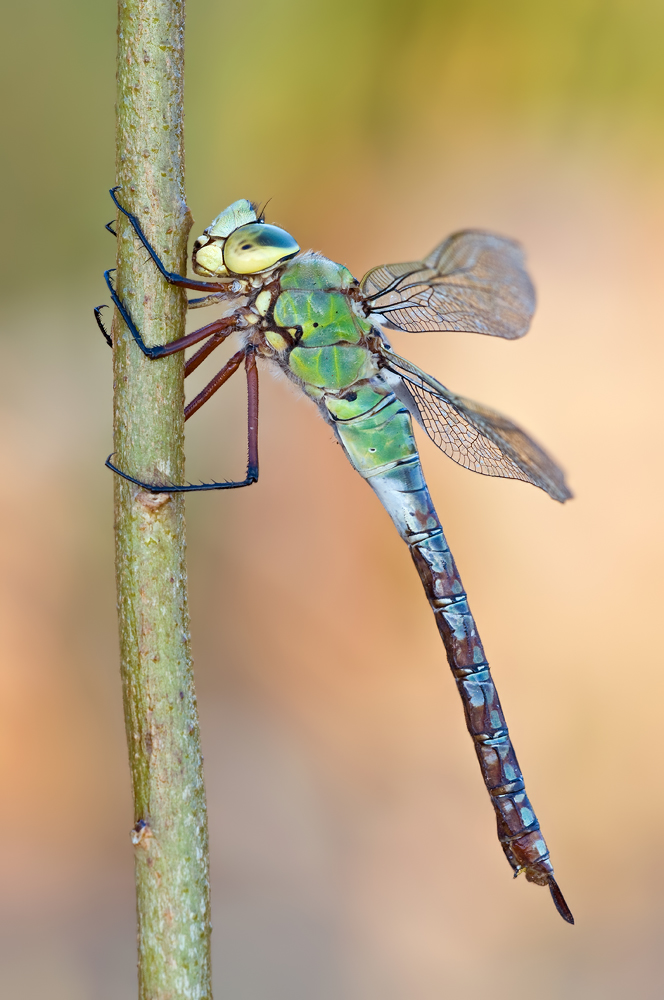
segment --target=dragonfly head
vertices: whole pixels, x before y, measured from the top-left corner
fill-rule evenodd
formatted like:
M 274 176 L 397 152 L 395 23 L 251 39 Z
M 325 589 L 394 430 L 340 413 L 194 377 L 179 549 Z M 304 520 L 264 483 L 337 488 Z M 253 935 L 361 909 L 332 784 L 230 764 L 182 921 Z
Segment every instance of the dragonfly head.
M 247 275 L 265 271 L 293 257 L 299 250 L 299 246 L 288 232 L 282 229 L 259 220 L 255 205 L 243 199 L 234 203 L 222 212 L 196 241 L 194 245 L 192 263 L 194 272 L 202 276 L 222 277 L 236 274 Z

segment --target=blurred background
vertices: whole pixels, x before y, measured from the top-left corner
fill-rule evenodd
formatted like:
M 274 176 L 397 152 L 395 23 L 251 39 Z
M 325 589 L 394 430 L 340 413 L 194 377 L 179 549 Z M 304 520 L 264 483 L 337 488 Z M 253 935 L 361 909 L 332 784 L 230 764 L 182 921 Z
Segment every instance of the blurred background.
M 511 878 L 437 632 L 410 558 L 372 493 L 352 470 L 312 405 L 266 373 L 262 381 L 261 480 L 251 491 L 188 498 L 188 542 L 193 640 L 209 797 L 216 996 L 244 1000 L 493 1000 L 661 997 L 663 916 L 661 739 L 662 657 L 657 625 L 661 599 L 661 407 L 663 226 L 664 8 L 658 0 L 339 0 L 335 3 L 198 0 L 188 10 L 186 113 L 188 199 L 198 233 L 234 198 L 271 199 L 267 218 L 360 275 L 377 263 L 420 257 L 455 228 L 489 228 L 523 241 L 538 291 L 538 311 L 527 339 L 511 343 L 465 334 L 393 335 L 395 347 L 456 391 L 500 409 L 526 427 L 566 468 L 576 498 L 563 507 L 528 485 L 471 475 L 422 440 L 425 470 L 483 636 L 522 767 L 577 926 L 564 925 L 545 890 Z M 119 1000 L 136 994 L 131 802 L 118 669 L 112 541 L 112 480 L 102 464 L 111 447 L 111 355 L 93 323 L 92 308 L 107 297 L 101 271 L 114 262 L 114 243 L 102 226 L 113 216 L 107 192 L 114 179 L 115 6 L 109 2 L 27 0 L 3 7 L 2 319 L 1 663 L 0 994 L 30 1000 Z M 245 389 L 238 378 L 187 426 L 190 476 L 234 476 L 244 468 Z

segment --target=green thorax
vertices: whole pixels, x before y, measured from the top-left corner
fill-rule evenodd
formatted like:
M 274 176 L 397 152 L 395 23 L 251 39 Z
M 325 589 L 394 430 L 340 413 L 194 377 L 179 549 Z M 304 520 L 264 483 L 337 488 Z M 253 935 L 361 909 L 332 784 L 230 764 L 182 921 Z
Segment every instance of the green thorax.
M 375 378 L 378 369 L 367 340 L 373 325 L 354 308 L 357 282 L 346 268 L 318 255 L 305 254 L 286 264 L 280 279 L 281 290 L 273 311 L 275 327 L 287 333 L 296 343 L 282 351 L 281 361 L 291 374 L 302 380 L 306 392 L 321 404 L 336 432 L 352 464 L 367 478 L 402 463 L 415 460 L 417 456 L 410 415 L 388 386 Z
M 374 373 L 375 369 L 371 354 L 362 343 L 371 330 L 371 324 L 353 309 L 354 298 L 348 293 L 357 287 L 357 282 L 346 268 L 318 255 L 304 255 L 286 264 L 280 279 L 281 291 L 274 308 L 275 325 L 287 330 L 297 343 L 289 352 L 288 363 L 289 370 L 307 385 L 334 392 L 341 390 Z

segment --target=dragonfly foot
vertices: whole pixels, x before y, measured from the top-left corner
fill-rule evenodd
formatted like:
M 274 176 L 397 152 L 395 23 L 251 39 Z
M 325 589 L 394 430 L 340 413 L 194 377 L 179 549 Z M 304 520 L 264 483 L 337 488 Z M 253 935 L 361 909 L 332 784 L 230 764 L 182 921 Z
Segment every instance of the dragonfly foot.
M 193 484 L 188 483 L 183 485 L 171 483 L 156 484 L 144 482 L 122 471 L 111 462 L 114 453 L 110 453 L 104 465 L 118 475 L 128 481 L 153 494 L 166 493 L 178 493 L 240 488 L 251 485 L 258 481 L 258 469 L 248 468 L 246 480 L 238 482 L 232 481 Z
M 116 192 L 121 188 L 117 184 L 109 192 L 116 207 L 127 219 L 136 236 L 140 240 L 151 259 L 163 277 L 171 284 L 199 290 L 218 292 L 219 286 L 218 282 L 195 281 L 167 269 L 147 238 L 136 215 L 130 212 L 121 204 L 116 196 Z
M 107 304 L 103 304 L 94 308 L 94 313 L 97 324 L 109 347 L 113 348 L 112 340 L 103 323 L 100 313 L 103 308 L 107 308 Z
M 156 345 L 152 347 L 147 347 L 144 343 L 140 334 L 124 304 L 117 294 L 110 275 L 117 269 L 113 268 L 104 271 L 104 277 L 113 302 L 120 313 L 124 322 L 132 335 L 135 341 L 145 356 L 154 359 L 170 353 L 164 345 Z

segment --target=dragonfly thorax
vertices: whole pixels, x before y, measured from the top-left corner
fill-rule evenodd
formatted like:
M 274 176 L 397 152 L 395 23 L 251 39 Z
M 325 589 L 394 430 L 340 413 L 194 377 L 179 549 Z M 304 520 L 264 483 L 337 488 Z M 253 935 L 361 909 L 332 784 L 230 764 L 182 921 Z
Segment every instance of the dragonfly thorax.
M 348 388 L 357 381 L 373 377 L 378 370 L 368 342 L 373 327 L 356 309 L 357 282 L 347 268 L 320 255 L 308 252 L 286 263 L 277 276 L 274 304 L 265 308 L 264 339 L 275 353 L 274 357 L 281 368 L 314 398 L 319 399 L 326 393 L 337 393 Z M 267 303 L 267 293 L 263 290 L 256 299 L 256 308 L 260 314 L 263 295 Z

